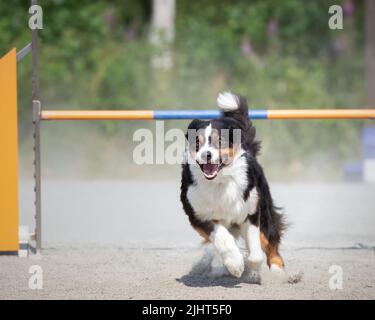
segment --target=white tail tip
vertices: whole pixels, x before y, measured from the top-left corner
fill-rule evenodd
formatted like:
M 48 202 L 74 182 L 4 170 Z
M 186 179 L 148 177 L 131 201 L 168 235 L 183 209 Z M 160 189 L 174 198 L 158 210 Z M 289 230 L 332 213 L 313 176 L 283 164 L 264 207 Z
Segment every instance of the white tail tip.
M 217 100 L 217 104 L 219 108 L 223 109 L 225 111 L 230 111 L 235 110 L 239 108 L 239 104 L 238 97 L 235 95 L 229 92 L 222 92 L 224 93 L 219 93 Z

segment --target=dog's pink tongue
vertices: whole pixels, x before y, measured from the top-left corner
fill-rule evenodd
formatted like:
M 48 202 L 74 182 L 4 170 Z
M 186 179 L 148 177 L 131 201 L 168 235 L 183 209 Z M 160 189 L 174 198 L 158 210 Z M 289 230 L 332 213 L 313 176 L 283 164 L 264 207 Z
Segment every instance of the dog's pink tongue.
M 216 164 L 204 164 L 203 166 L 203 170 L 206 175 L 210 176 L 216 173 L 218 168 L 218 165 Z

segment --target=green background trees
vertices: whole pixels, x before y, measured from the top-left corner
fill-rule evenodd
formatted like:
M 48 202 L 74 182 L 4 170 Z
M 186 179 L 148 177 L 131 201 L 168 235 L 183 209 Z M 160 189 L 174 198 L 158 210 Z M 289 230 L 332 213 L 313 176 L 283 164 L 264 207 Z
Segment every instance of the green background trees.
M 40 1 L 44 15 L 44 29 L 40 31 L 42 103 L 49 108 L 127 108 L 215 108 L 215 98 L 219 90 L 232 90 L 247 96 L 254 108 L 305 108 L 358 107 L 367 105 L 366 60 L 366 7 L 364 1 L 239 0 L 176 0 L 175 39 L 171 48 L 174 64 L 168 71 L 152 68 L 150 61 L 155 49 L 149 44 L 150 19 L 152 11 L 152 0 L 137 1 L 125 0 L 101 1 L 48 0 Z M 258 134 L 264 141 L 263 161 L 269 166 L 284 167 L 277 175 L 304 174 L 310 163 L 324 163 L 328 171 L 340 172 L 341 165 L 346 161 L 360 159 L 360 131 L 364 122 L 354 121 L 314 121 L 304 122 L 288 121 L 268 123 L 257 121 Z M 19 49 L 30 41 L 30 32 L 27 28 L 29 1 L 15 0 L 0 2 L 0 55 L 15 46 Z M 30 135 L 31 116 L 30 93 L 31 61 L 29 56 L 19 66 L 19 95 L 21 144 Z M 328 7 L 333 4 L 341 4 L 344 10 L 344 30 L 330 30 L 328 26 Z M 95 127 L 103 136 L 110 137 L 131 132 L 136 126 L 130 123 L 126 130 L 122 123 L 104 122 Z M 187 123 L 177 122 L 170 125 L 184 127 Z

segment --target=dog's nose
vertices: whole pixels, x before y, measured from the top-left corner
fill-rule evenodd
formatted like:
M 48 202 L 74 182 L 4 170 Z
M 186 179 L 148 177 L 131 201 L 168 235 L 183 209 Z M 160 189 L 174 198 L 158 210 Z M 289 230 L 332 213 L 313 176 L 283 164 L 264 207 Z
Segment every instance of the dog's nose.
M 212 157 L 212 153 L 209 151 L 207 151 L 203 153 L 202 156 L 202 160 L 206 163 L 210 163 Z

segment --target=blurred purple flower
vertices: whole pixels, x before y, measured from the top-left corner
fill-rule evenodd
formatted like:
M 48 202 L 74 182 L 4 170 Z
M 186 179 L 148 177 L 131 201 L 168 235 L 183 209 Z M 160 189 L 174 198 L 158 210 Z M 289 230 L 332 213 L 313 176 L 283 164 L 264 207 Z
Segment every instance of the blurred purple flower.
M 242 41 L 241 50 L 241 54 L 246 57 L 252 56 L 251 55 L 253 50 L 252 47 L 251 43 L 249 39 L 245 39 Z
M 276 19 L 271 19 L 269 23 L 268 22 L 267 30 L 269 35 L 273 35 L 277 33 L 278 29 L 278 24 Z
M 343 52 L 346 48 L 346 43 L 342 40 L 338 39 L 334 41 L 333 46 L 335 51 L 339 53 Z
M 352 0 L 348 0 L 344 3 L 343 8 L 343 10 L 345 14 L 351 16 L 353 13 L 355 9 L 355 6 Z
M 134 26 L 130 26 L 125 32 L 124 37 L 126 41 L 131 41 L 135 40 L 136 36 L 136 28 Z

